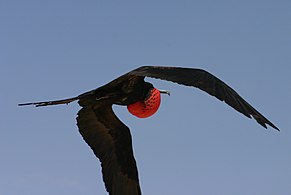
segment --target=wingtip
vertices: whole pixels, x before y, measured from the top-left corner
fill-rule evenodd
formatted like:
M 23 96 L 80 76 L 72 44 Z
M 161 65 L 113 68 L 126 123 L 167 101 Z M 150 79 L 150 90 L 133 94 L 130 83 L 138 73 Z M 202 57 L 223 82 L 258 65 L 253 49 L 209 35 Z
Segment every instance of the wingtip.
M 278 131 L 279 131 L 281 130 L 272 123 L 270 122 L 268 123 L 267 124 L 273 128 Z M 265 123 L 265 125 L 266 125 L 266 124 Z
M 19 103 L 18 106 L 25 106 L 30 105 L 34 105 L 34 103 Z
M 274 125 L 272 127 L 276 130 L 280 132 L 280 129 Z
M 28 103 L 23 103 L 17 105 L 19 106 L 27 106 L 31 105 L 36 107 L 40 107 L 54 105 L 64 104 L 68 104 L 79 99 L 78 97 L 75 97 L 71 98 L 59 100 L 51 101 L 38 102 Z
M 280 132 L 280 129 L 273 124 L 271 123 L 264 123 L 262 126 L 267 129 L 268 129 L 268 128 L 267 124 L 274 129 Z

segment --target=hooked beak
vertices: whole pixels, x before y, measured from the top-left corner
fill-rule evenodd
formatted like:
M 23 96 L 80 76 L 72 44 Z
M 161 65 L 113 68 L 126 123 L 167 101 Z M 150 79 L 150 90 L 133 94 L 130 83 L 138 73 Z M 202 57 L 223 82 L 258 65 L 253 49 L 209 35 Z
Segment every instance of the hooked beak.
M 166 95 L 170 96 L 170 92 L 165 90 L 160 90 L 158 91 L 162 94 L 168 94 Z

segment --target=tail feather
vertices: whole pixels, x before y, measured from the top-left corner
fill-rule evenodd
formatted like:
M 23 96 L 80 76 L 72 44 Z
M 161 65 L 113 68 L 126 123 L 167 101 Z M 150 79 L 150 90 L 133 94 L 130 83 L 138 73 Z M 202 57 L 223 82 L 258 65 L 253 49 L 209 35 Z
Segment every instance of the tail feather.
M 53 105 L 64 104 L 68 104 L 79 99 L 78 97 L 74 97 L 72 98 L 64 99 L 60 100 L 50 101 L 39 102 L 25 103 L 18 104 L 18 106 L 23 106 L 32 105 L 37 107 L 46 106 Z

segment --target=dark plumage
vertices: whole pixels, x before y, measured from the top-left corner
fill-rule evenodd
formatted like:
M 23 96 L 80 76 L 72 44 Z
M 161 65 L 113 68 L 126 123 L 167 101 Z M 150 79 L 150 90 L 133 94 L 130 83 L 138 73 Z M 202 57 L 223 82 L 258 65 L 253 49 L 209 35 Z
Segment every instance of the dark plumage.
M 103 178 L 106 188 L 110 195 L 140 195 L 141 192 L 139 184 L 138 173 L 133 153 L 131 136 L 129 128 L 120 121 L 114 113 L 112 109 L 112 104 L 123 105 L 130 105 L 139 102 L 145 102 L 151 96 L 151 92 L 154 88 L 152 84 L 144 81 L 145 76 L 174 82 L 183 85 L 196 87 L 225 102 L 239 112 L 250 118 L 252 117 L 261 125 L 267 129 L 267 124 L 277 130 L 280 130 L 242 98 L 239 94 L 221 80 L 206 71 L 199 69 L 176 67 L 150 66 L 143 66 L 127 73 L 103 86 L 75 97 L 63 100 L 31 103 L 19 104 L 20 106 L 27 105 L 44 106 L 60 104 L 67 104 L 73 101 L 78 100 L 79 105 L 83 108 L 78 112 L 77 123 L 81 135 L 101 162 Z

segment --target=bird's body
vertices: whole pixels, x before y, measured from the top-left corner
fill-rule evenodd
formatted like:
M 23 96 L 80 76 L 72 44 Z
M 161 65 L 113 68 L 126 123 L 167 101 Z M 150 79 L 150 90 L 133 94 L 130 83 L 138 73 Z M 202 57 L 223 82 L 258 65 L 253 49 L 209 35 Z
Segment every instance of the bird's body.
M 67 104 L 73 101 L 78 100 L 79 105 L 83 108 L 78 112 L 77 123 L 81 135 L 101 162 L 103 178 L 106 188 L 110 195 L 140 195 L 141 192 L 139 184 L 138 173 L 132 149 L 132 142 L 129 128 L 121 122 L 113 112 L 112 107 L 113 104 L 127 106 L 129 112 L 138 117 L 143 118 L 151 116 L 158 110 L 160 103 L 160 93 L 167 93 L 157 89 L 150 83 L 144 81 L 144 77 L 151 77 L 171 81 L 183 85 L 196 87 L 219 99 L 219 100 L 224 101 L 239 112 L 250 118 L 252 117 L 261 125 L 267 129 L 266 123 L 277 130 L 279 129 L 249 104 L 236 92 L 222 81 L 204 70 L 178 67 L 148 66 L 143 66 L 127 73 L 121 76 L 105 85 L 93 90 L 72 98 L 62 100 L 20 104 L 21 105 L 27 105 L 44 106 L 60 104 Z

